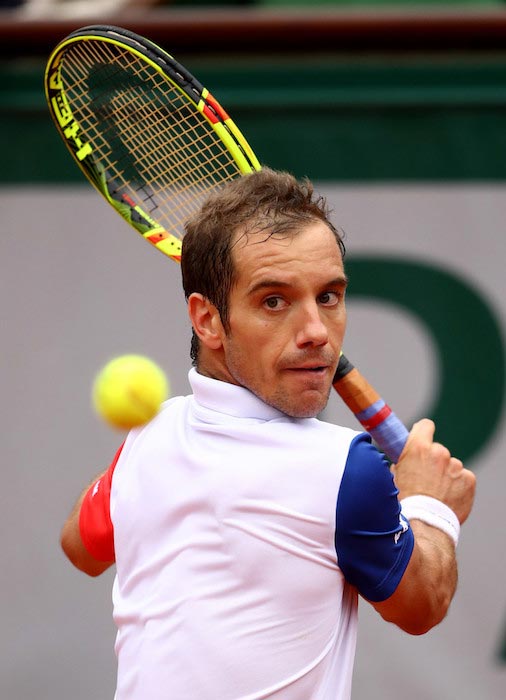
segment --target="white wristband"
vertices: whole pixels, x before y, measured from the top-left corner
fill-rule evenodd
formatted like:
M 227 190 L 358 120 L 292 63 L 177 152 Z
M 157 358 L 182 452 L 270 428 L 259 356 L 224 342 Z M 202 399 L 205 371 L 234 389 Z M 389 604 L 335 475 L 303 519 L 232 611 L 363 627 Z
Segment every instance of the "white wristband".
M 457 547 L 460 531 L 460 523 L 454 511 L 442 502 L 432 497 L 421 495 L 415 495 L 404 498 L 400 502 L 401 508 L 403 516 L 409 520 L 416 519 L 420 520 L 445 532 L 453 541 Z

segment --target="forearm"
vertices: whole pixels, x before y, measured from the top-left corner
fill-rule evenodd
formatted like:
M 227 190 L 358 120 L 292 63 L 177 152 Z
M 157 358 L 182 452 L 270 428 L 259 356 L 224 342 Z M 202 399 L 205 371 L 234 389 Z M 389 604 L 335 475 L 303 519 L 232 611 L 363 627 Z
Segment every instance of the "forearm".
M 393 595 L 382 603 L 372 604 L 382 616 L 412 634 L 423 634 L 442 621 L 446 615 L 456 589 L 458 573 L 455 548 L 461 525 L 466 521 L 473 503 L 476 480 L 474 475 L 442 445 L 433 441 L 435 427 L 433 422 L 425 419 L 414 425 L 398 463 L 393 469 L 394 476 L 403 510 L 411 525 L 415 539 L 415 545 L 409 563 L 399 584 Z
M 421 521 L 413 520 L 411 524 L 415 537 L 415 546 L 408 566 L 394 594 L 384 602 L 372 604 L 384 619 L 395 624 L 408 633 L 416 635 L 424 634 L 444 619 L 456 590 L 458 575 L 455 546 L 450 537 L 444 532 Z

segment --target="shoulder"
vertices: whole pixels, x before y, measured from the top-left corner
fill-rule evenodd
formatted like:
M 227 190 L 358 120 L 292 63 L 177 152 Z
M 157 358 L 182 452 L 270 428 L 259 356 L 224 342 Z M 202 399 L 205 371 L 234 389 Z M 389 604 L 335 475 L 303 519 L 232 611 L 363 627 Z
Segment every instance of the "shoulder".
M 119 473 L 123 464 L 140 450 L 158 449 L 163 444 L 171 444 L 170 437 L 180 423 L 186 419 L 190 396 L 178 396 L 165 401 L 162 405 L 159 412 L 149 423 L 130 430 L 126 437 L 118 462 L 116 472 Z

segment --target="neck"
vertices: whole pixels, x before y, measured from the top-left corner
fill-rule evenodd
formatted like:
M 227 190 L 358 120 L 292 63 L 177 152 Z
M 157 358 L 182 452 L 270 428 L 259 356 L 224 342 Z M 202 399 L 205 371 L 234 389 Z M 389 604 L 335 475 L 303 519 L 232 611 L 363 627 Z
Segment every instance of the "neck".
M 209 351 L 207 348 L 201 347 L 196 368 L 198 373 L 209 378 L 225 382 L 236 385 L 240 385 L 231 375 L 224 360 L 224 354 L 222 350 L 216 351 Z

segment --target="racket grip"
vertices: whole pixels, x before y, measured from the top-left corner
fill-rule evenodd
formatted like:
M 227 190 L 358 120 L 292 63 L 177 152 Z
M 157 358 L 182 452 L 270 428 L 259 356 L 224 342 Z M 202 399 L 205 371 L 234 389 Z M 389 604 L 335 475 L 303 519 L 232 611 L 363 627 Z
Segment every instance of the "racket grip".
M 404 447 L 409 433 L 401 421 L 376 391 L 342 353 L 340 359 L 333 382 L 333 386 L 342 399 L 364 428 L 371 436 L 381 451 L 385 453 L 392 462 L 397 462 Z

